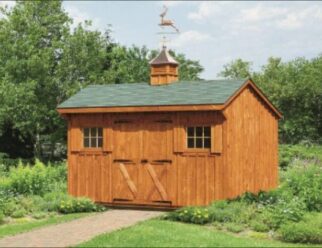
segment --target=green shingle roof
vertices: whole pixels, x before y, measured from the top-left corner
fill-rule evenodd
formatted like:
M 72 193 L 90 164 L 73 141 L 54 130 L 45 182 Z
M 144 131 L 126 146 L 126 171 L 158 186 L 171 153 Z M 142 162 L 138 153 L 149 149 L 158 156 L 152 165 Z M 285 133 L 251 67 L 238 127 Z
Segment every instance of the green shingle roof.
M 243 84 L 246 80 L 210 80 L 208 81 L 201 81 L 189 82 L 181 81 L 166 85 L 156 86 L 152 86 L 147 83 L 132 83 L 120 84 L 98 85 L 92 85 L 85 88 L 58 106 L 58 108 L 70 108 L 93 107 L 110 107 L 133 106 L 149 106 L 182 105 L 220 104 L 225 103 Z

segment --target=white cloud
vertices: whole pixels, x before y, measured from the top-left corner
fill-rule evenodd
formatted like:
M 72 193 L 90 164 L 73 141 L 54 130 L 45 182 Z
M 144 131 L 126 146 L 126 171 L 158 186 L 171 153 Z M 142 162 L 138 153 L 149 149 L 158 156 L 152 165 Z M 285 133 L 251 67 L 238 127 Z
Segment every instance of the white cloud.
M 194 30 L 190 30 L 181 33 L 171 42 L 171 46 L 178 48 L 181 48 L 187 45 L 193 45 L 201 43 L 207 41 L 211 40 L 213 38 L 208 34 L 202 33 L 198 31 Z
M 241 16 L 240 14 L 239 20 L 245 22 L 256 22 L 261 21 L 268 20 L 280 17 L 286 14 L 289 11 L 285 8 L 281 7 L 263 7 L 263 5 L 258 5 L 252 8 L 244 9 L 240 10 Z
M 188 15 L 188 18 L 192 20 L 200 21 L 204 20 L 209 17 L 217 13 L 221 10 L 222 6 L 222 3 L 220 2 L 201 2 L 198 7 L 198 10 L 194 12 L 190 12 Z
M 103 29 L 101 23 L 99 19 L 95 17 L 91 17 L 89 14 L 78 9 L 77 7 L 73 6 L 66 6 L 65 9 L 73 20 L 72 28 L 74 28 L 79 24 L 83 23 L 87 20 L 91 20 L 92 23 L 91 30 L 96 30 L 103 31 Z
M 0 6 L 3 7 L 8 6 L 9 8 L 13 7 L 16 3 L 16 1 L 2 1 L 0 0 Z

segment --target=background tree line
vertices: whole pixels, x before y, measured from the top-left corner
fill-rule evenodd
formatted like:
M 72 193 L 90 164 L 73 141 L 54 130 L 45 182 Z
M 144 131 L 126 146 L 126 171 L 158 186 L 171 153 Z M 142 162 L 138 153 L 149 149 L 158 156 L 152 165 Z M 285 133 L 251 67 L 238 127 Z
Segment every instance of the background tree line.
M 126 47 L 114 42 L 110 29 L 106 29 L 105 33 L 90 30 L 90 20 L 72 29 L 73 21 L 62 7 L 62 1 L 18 1 L 12 9 L 1 8 L 0 35 L 0 153 L 7 153 L 11 158 L 22 157 L 27 158 L 44 156 L 45 149 L 50 160 L 61 147 L 63 155 L 66 139 L 66 129 L 65 122 L 56 112 L 56 106 L 84 87 L 90 84 L 99 84 L 145 82 L 149 81 L 149 69 L 148 62 L 156 55 L 157 51 L 135 46 Z M 239 60 L 226 65 L 220 76 L 228 78 L 235 78 L 251 76 L 264 92 L 281 111 L 284 115 L 280 128 L 282 142 L 295 143 L 305 140 L 321 142 L 322 132 L 322 56 L 311 60 L 301 58 L 283 64 L 279 58 L 270 58 L 267 64 L 258 72 L 252 72 L 251 63 Z M 203 69 L 198 61 L 186 58 L 184 54 L 171 53 L 180 63 L 179 75 L 181 80 L 198 80 Z

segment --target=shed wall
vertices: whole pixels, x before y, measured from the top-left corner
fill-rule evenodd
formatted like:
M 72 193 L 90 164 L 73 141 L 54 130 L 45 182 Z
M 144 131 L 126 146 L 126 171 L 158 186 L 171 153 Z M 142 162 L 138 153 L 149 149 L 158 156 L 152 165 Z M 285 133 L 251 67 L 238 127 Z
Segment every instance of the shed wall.
M 116 185 L 112 183 L 117 176 L 122 178 L 122 169 L 115 165 L 122 148 L 121 154 L 126 153 L 122 145 L 136 140 L 125 140 L 131 130 L 124 130 L 124 135 L 119 137 L 120 129 L 115 127 L 116 121 L 132 118 L 138 120 L 136 138 L 150 137 L 151 145 L 147 145 L 143 148 L 137 148 L 134 144 L 130 152 L 137 155 L 132 158 L 139 164 L 142 158 L 149 159 L 140 154 L 150 154 L 151 160 L 157 148 L 151 144 L 158 141 L 158 136 L 162 131 L 153 128 L 144 120 L 172 120 L 167 122 L 166 134 L 168 138 L 163 142 L 172 142 L 163 146 L 171 147 L 171 151 L 165 151 L 167 159 L 172 163 L 166 167 L 158 167 L 157 163 L 149 162 L 156 172 L 154 176 L 159 178 L 163 185 L 167 200 L 171 202 L 172 207 L 191 205 L 206 205 L 215 200 L 234 197 L 246 191 L 256 192 L 261 189 L 265 190 L 275 187 L 277 183 L 277 120 L 274 115 L 250 88 L 246 88 L 240 94 L 228 107 L 223 113 L 215 111 L 146 113 L 118 114 L 109 113 L 103 114 L 69 114 L 68 141 L 68 190 L 71 195 L 78 196 L 86 196 L 97 202 L 113 204 L 122 204 L 122 202 L 115 202 L 115 190 L 122 196 L 131 195 L 131 188 L 123 185 Z M 186 132 L 185 127 L 189 125 L 211 125 L 212 143 L 211 149 L 195 152 L 186 148 Z M 82 148 L 82 127 L 103 127 L 104 144 L 102 149 L 86 150 Z M 137 201 L 125 202 L 128 204 L 162 205 L 164 203 Z M 141 178 L 136 183 L 149 185 L 150 176 L 146 173 L 146 180 Z M 146 167 L 141 164 L 136 170 L 141 170 Z M 130 176 L 135 176 L 137 172 L 129 171 Z M 127 166 L 128 170 L 133 170 L 137 167 Z M 154 194 L 151 199 L 155 197 L 158 192 L 156 187 Z M 164 173 L 160 168 L 166 168 Z
M 278 119 L 276 115 L 268 106 L 249 85 L 237 96 L 224 112 L 227 121 L 224 123 L 224 132 L 225 136 L 224 140 L 225 168 L 222 180 L 227 183 L 223 195 L 229 198 L 235 197 L 246 191 L 257 193 L 260 190 L 268 190 L 276 187 L 278 182 Z

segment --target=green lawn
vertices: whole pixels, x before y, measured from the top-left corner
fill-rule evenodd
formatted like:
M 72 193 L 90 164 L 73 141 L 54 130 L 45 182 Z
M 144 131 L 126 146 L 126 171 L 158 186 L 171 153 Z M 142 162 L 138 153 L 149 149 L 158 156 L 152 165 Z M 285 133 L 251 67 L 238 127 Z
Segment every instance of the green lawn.
M 89 241 L 79 245 L 79 247 L 213 247 L 217 246 L 236 247 L 305 247 L 304 245 L 284 243 L 272 240 L 251 238 L 245 237 L 240 237 L 220 231 L 215 230 L 213 227 L 201 226 L 176 222 L 157 220 L 150 220 L 134 226 L 107 234 L 100 235 Z
M 2 238 L 5 236 L 15 235 L 16 234 L 32 230 L 33 229 L 49 225 L 56 224 L 69 221 L 83 217 L 87 216 L 90 214 L 88 213 L 78 213 L 74 214 L 70 214 L 51 217 L 48 218 L 43 220 L 35 220 L 28 222 L 24 223 L 10 224 L 0 225 L 0 238 Z

